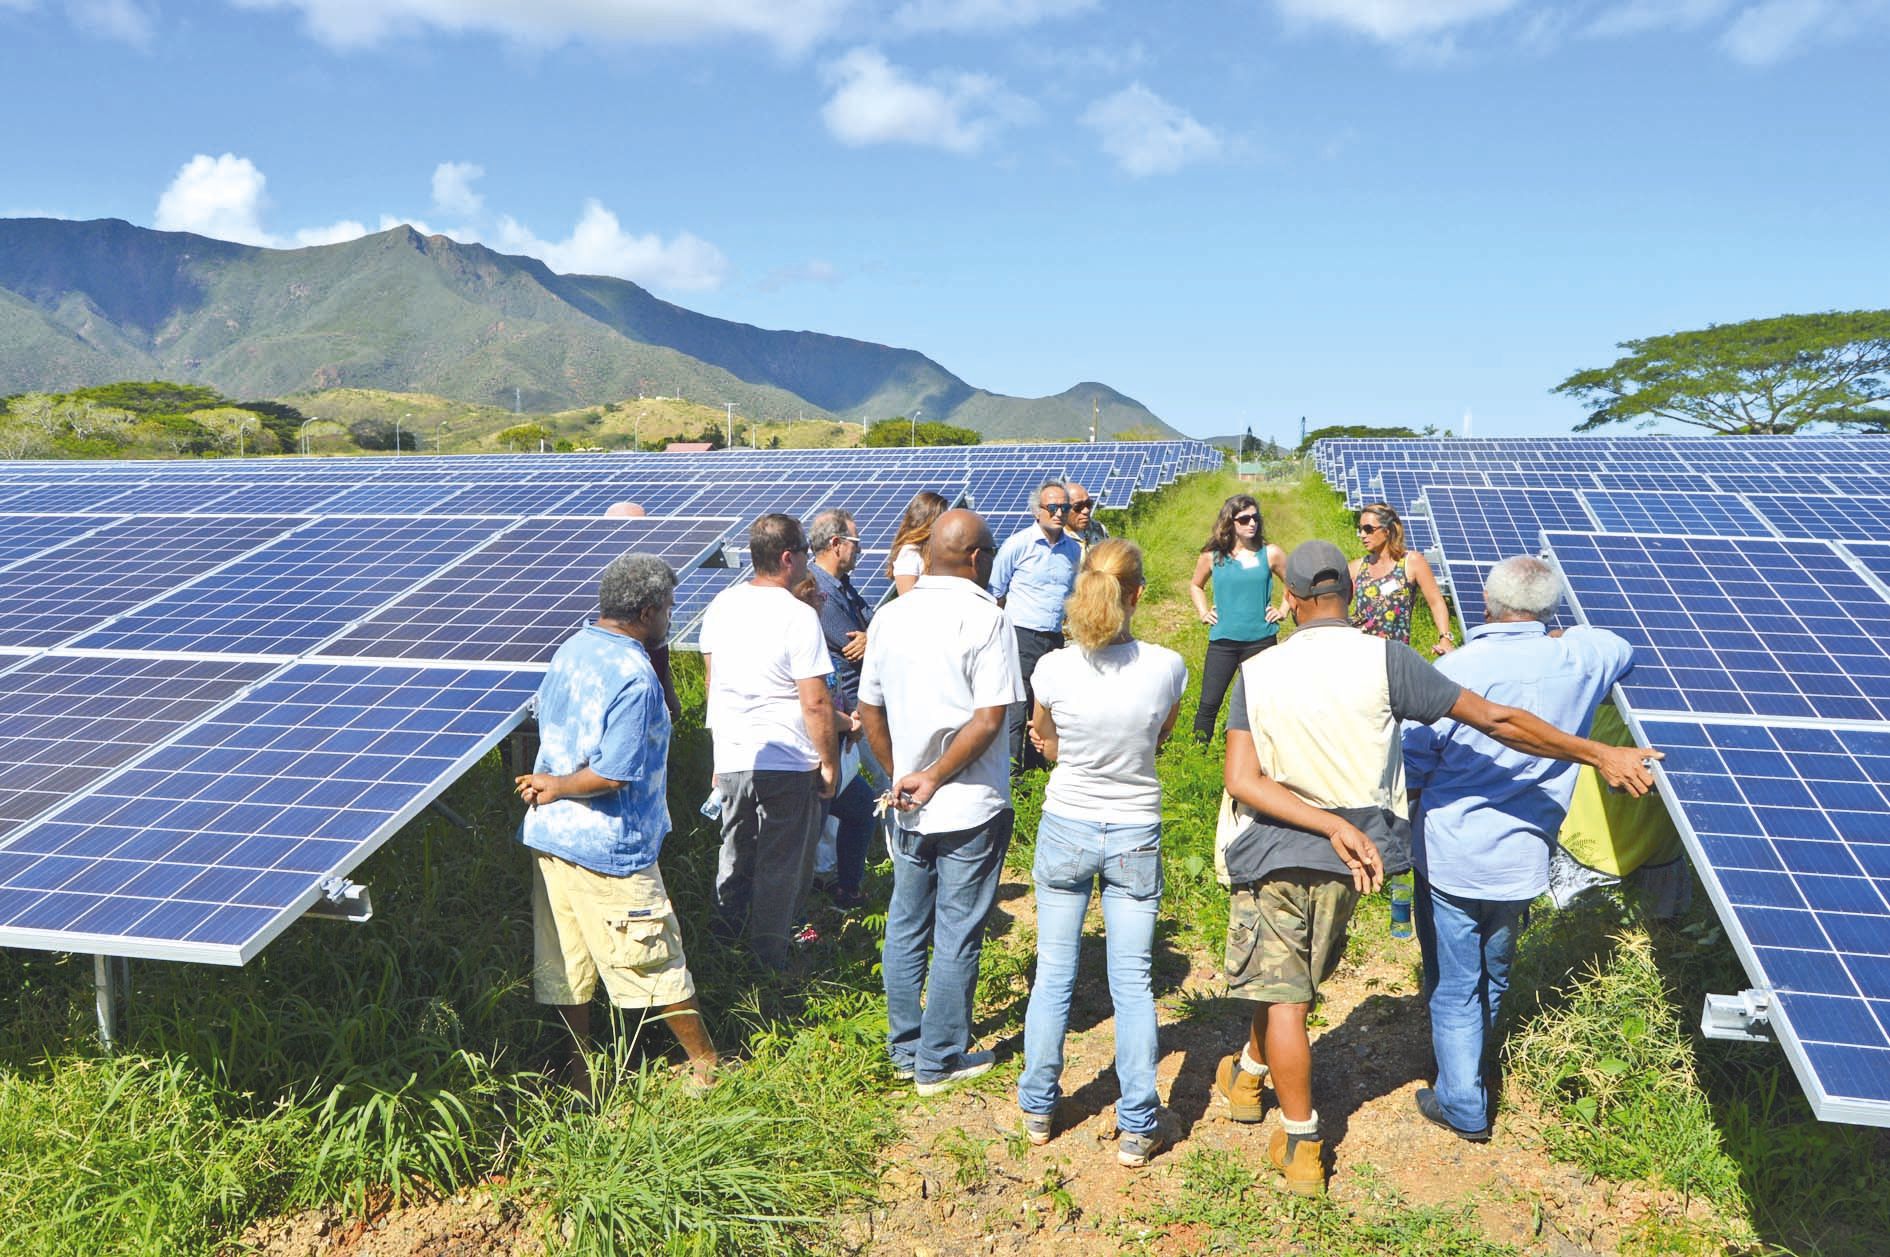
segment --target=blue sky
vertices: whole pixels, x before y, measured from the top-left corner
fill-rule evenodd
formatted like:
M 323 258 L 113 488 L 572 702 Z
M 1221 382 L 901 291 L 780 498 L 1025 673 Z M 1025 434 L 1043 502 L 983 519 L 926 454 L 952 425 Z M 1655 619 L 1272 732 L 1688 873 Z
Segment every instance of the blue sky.
M 817 330 L 917 348 L 977 386 L 1033 396 L 1099 378 L 1191 433 L 1287 435 L 1308 422 L 1434 423 L 1490 435 L 1565 433 L 1581 412 L 1547 390 L 1572 370 L 1609 361 L 1619 339 L 1776 313 L 1885 306 L 1890 270 L 1890 168 L 1880 146 L 1890 109 L 1889 0 L 1094 0 L 0 0 L 8 121 L 0 131 L 0 213 L 103 217 L 293 248 L 407 221 L 581 271 L 622 275 L 690 308 L 765 326 Z

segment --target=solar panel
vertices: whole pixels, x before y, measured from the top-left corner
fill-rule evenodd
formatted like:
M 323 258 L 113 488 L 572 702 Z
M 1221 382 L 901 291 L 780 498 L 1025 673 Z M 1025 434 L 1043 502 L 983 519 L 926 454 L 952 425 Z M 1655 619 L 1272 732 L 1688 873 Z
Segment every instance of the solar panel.
M 1771 521 L 1777 531 L 1788 537 L 1867 541 L 1883 537 L 1890 531 L 1890 496 L 1753 494 L 1748 496 L 1755 509 Z
M 204 662 L 41 655 L 0 675 L 0 836 L 59 803 L 65 796 L 88 789 L 101 775 L 167 739 L 275 667 L 264 662 Z
M 1421 553 L 1434 549 L 1437 543 L 1435 532 L 1429 520 L 1423 517 L 1406 517 L 1402 520 L 1405 531 L 1405 543 L 1407 550 Z
M 368 484 L 336 494 L 323 504 L 322 514 L 383 515 L 416 514 L 436 510 L 461 492 L 460 486 L 447 484 Z
M 1594 525 L 1578 494 L 1570 490 L 1503 490 L 1438 487 L 1427 489 L 1425 495 L 1437 541 L 1448 561 L 1491 565 L 1508 557 L 1538 553 L 1543 528 L 1587 530 Z
M 99 514 L 125 513 L 105 510 L 102 505 L 119 497 L 131 486 L 126 484 L 95 483 L 83 484 L 54 485 L 30 490 L 10 498 L 4 503 L 8 512 L 56 514 L 84 513 Z
M 1853 474 L 1849 471 L 1843 473 L 1827 472 L 1821 476 L 1831 485 L 1831 490 L 1839 494 L 1862 495 L 1867 496 L 1884 494 L 1886 479 L 1890 477 L 1890 467 L 1879 465 L 1871 474 Z M 16 509 L 10 506 L 6 509 Z
M 679 576 L 672 609 L 670 639 L 671 645 L 694 650 L 698 641 L 696 632 L 700 619 L 715 596 L 737 582 L 752 576 L 752 571 L 741 567 L 698 567 Z
M 232 490 L 218 499 L 221 514 L 310 513 L 347 490 L 347 485 L 335 483 L 297 483 L 269 484 L 253 483 Z
M 852 513 L 859 530 L 863 549 L 887 550 L 891 545 L 903 514 L 915 495 L 925 490 L 939 493 L 950 504 L 957 504 L 963 492 L 963 481 L 938 477 L 888 479 L 864 485 L 842 485 L 835 488 L 828 504 L 846 508 Z
M 59 643 L 153 597 L 177 587 L 291 530 L 306 520 L 277 517 L 133 517 L 104 526 L 83 541 L 0 572 L 0 647 L 41 648 Z
M 1392 506 L 1402 514 L 1409 516 L 1427 485 L 1486 488 L 1489 482 L 1483 472 L 1473 469 L 1422 468 L 1418 469 L 1386 469 L 1379 474 L 1380 499 Z
M 1602 529 L 1609 531 L 1728 536 L 1773 536 L 1763 517 L 1739 498 L 1725 493 L 1674 493 L 1589 490 L 1582 495 Z
M 1781 472 L 1732 472 L 1715 470 L 1711 476 L 1721 490 L 1737 493 L 1806 494 L 1826 495 L 1832 492 L 1832 487 L 1822 476 L 1814 474 Z
M 1890 543 L 1868 543 L 1846 540 L 1842 548 L 1854 556 L 1863 567 L 1890 590 Z
M 1768 724 L 1722 724 L 1663 719 L 1642 721 L 1642 736 L 1665 753 L 1661 783 L 1708 891 L 1751 978 L 1774 997 L 1768 1018 L 1820 1118 L 1890 1126 L 1890 844 L 1890 728 L 1867 730 Z
M 1595 477 L 1597 488 L 1604 490 L 1634 492 L 1683 493 L 1713 490 L 1717 485 L 1704 475 L 1690 472 L 1672 472 L 1596 470 Z
M 116 619 L 72 643 L 74 647 L 122 651 L 183 651 L 294 655 L 304 653 L 354 619 L 376 609 L 497 534 L 505 520 L 328 518 L 254 551 L 210 575 Z
M 0 944 L 231 964 L 242 964 L 319 898 L 322 878 L 347 873 L 520 721 L 539 678 L 531 673 L 479 669 L 296 665 L 126 769 L 61 811 L 16 834 L 0 851 Z
M 96 528 L 112 522 L 107 518 L 88 517 L 66 518 L 47 516 L 0 516 L 0 566 L 11 564 L 68 542 Z
M 1618 632 L 1635 647 L 1635 667 L 1620 685 L 1640 713 L 1656 711 L 1849 720 L 1890 720 L 1890 603 L 1825 542 L 1552 533 L 1546 536 L 1563 571 L 1573 602 L 1586 621 Z
M 318 651 L 323 656 L 528 663 L 542 663 L 571 632 L 596 612 L 597 581 L 610 561 L 627 552 L 654 554 L 679 570 L 699 562 L 730 526 L 730 520 L 541 520 L 526 521 Z
M 569 483 L 560 485 L 517 484 L 511 485 L 478 484 L 466 486 L 458 493 L 436 505 L 425 508 L 420 514 L 485 515 L 525 516 L 565 514 L 564 505 L 577 494 Z

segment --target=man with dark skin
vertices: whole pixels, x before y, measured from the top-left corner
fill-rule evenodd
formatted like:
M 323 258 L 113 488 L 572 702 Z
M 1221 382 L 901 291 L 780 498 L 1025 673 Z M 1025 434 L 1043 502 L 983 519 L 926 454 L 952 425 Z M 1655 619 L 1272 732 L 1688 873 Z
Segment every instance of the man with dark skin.
M 987 588 L 995 547 L 986 523 L 977 514 L 959 509 L 939 516 L 927 547 L 925 576 L 874 618 L 861 674 L 859 711 L 869 743 L 891 777 L 886 801 L 898 815 L 890 836 L 894 871 L 882 967 L 888 1002 L 888 1050 L 896 1077 L 913 1077 L 920 1095 L 930 1095 L 991 1069 L 993 1053 L 970 1050 L 972 1015 L 985 923 L 995 899 L 1013 823 L 1008 749 L 1002 737 L 1011 705 L 1024 697 L 1014 631 Z

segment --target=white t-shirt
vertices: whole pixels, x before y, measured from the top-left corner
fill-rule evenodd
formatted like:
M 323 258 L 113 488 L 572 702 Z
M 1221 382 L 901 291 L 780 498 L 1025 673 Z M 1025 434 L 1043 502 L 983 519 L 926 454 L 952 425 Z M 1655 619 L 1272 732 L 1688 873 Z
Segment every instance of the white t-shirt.
M 1132 641 L 1109 646 L 1092 654 L 1072 645 L 1042 656 L 1031 678 L 1036 700 L 1051 712 L 1058 734 L 1058 760 L 1047 783 L 1044 809 L 1062 817 L 1095 822 L 1152 823 L 1161 820 L 1161 790 L 1154 763 L 1161 727 L 1188 684 L 1186 663 L 1177 652 L 1152 643 Z
M 796 681 L 824 677 L 834 670 L 816 612 L 784 588 L 742 583 L 719 593 L 706 610 L 699 635 L 699 651 L 710 658 L 707 714 L 713 741 L 713 768 L 716 773 L 762 770 L 802 771 L 819 767 L 820 758 L 806 729 Z
M 885 710 L 892 744 L 894 779 L 934 764 L 977 709 L 1008 706 L 1025 698 L 1014 629 L 991 595 L 967 579 L 928 575 L 876 614 L 869 629 L 859 688 L 860 701 Z M 950 833 L 977 827 L 1011 805 L 1008 742 L 1002 726 L 987 749 L 951 780 L 941 785 L 924 807 L 894 814 L 902 828 L 928 834 Z
M 924 564 L 923 555 L 919 547 L 914 545 L 907 545 L 900 548 L 894 557 L 892 571 L 894 576 L 921 576 L 924 572 Z

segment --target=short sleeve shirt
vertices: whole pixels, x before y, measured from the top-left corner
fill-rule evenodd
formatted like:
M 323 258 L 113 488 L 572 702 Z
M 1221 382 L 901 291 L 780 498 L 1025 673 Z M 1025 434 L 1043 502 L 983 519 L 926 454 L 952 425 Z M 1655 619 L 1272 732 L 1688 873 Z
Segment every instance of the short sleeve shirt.
M 1386 641 L 1386 663 L 1390 709 L 1397 719 L 1427 724 L 1442 719 L 1455 705 L 1463 689 L 1403 642 Z M 1228 730 L 1251 731 L 1243 675 L 1237 673 L 1233 688 L 1227 725 Z
M 801 771 L 817 768 L 821 760 L 805 726 L 797 682 L 824 678 L 834 670 L 816 612 L 783 587 L 741 584 L 719 593 L 705 613 L 699 636 L 700 652 L 709 658 L 708 717 L 712 733 L 714 772 L 723 773 L 760 770 Z
M 587 766 L 602 777 L 623 783 L 616 791 L 583 799 L 565 799 L 531 808 L 523 820 L 520 836 L 525 844 L 608 876 L 624 876 L 655 864 L 670 826 L 666 797 L 667 759 L 671 725 L 658 677 L 642 644 L 635 639 L 591 625 L 563 644 L 553 657 L 537 694 L 540 742 L 535 771 L 563 775 Z

